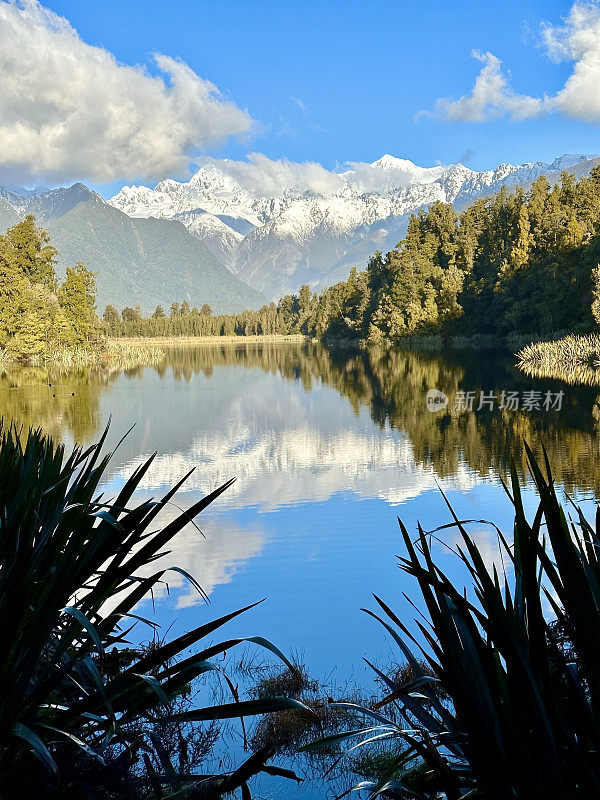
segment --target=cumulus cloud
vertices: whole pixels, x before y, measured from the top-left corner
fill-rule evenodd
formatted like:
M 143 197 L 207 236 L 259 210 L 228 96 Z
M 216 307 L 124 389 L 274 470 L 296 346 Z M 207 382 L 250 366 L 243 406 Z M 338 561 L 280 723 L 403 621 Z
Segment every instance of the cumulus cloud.
M 596 2 L 576 2 L 565 19 L 558 25 L 545 24 L 542 28 L 542 42 L 550 58 L 555 62 L 564 61 L 574 62 L 572 72 L 565 84 L 556 94 L 534 97 L 516 92 L 509 86 L 509 79 L 502 69 L 502 62 L 493 53 L 472 53 L 483 65 L 471 92 L 457 99 L 442 98 L 437 101 L 433 112 L 420 112 L 418 116 L 423 115 L 432 116 L 452 122 L 460 121 L 481 122 L 494 118 L 507 116 L 514 121 L 538 117 L 551 113 L 558 113 L 566 117 L 594 123 L 600 123 L 600 5 Z
M 250 130 L 252 121 L 247 112 L 222 97 L 213 83 L 199 77 L 186 63 L 158 53 L 153 58 L 159 75 L 151 75 L 144 67 L 123 65 L 107 50 L 86 44 L 68 21 L 33 0 L 0 0 L 0 178 L 21 181 L 43 179 L 54 181 L 85 177 L 102 183 L 117 178 L 158 178 L 185 171 L 192 157 L 205 147 Z
M 445 173 L 448 167 L 440 166 L 427 168 L 419 167 L 410 161 L 386 155 L 372 163 L 362 162 L 346 162 L 344 171 L 329 170 L 317 162 L 293 162 L 286 159 L 274 160 L 261 153 L 250 153 L 244 161 L 205 157 L 197 161 L 200 166 L 215 166 L 220 172 L 228 175 L 243 189 L 253 197 L 275 197 L 287 194 L 296 195 L 309 191 L 322 195 L 329 196 L 346 188 L 350 185 L 365 193 L 383 193 L 387 191 L 407 188 L 417 182 L 424 184 L 433 183 Z
M 451 122 L 482 122 L 495 117 L 508 116 L 515 121 L 538 116 L 544 113 L 544 103 L 540 99 L 514 92 L 509 86 L 507 77 L 502 73 L 502 61 L 490 52 L 473 51 L 472 56 L 481 61 L 483 65 L 470 94 L 464 95 L 458 99 L 441 98 L 436 102 L 433 115 Z M 432 112 L 419 112 L 430 116 Z
M 278 196 L 287 191 L 296 192 L 313 191 L 320 194 L 331 194 L 344 187 L 344 180 L 339 174 L 332 172 L 315 162 L 296 163 L 286 159 L 273 160 L 260 153 L 250 153 L 246 161 L 203 159 L 202 164 L 213 163 L 230 176 L 249 193 L 256 196 Z
M 591 122 L 599 122 L 600 115 L 600 7 L 597 3 L 589 4 L 576 3 L 572 8 L 569 15 L 562 25 L 553 27 L 548 25 L 543 28 L 544 41 L 550 57 L 557 61 L 574 61 L 573 71 L 562 89 L 549 101 L 552 107 L 566 116 Z

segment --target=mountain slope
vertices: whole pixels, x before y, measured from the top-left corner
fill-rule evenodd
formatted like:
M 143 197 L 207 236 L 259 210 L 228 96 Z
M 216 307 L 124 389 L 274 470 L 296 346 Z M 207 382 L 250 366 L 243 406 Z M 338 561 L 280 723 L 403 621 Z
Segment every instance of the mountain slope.
M 209 304 L 217 312 L 231 312 L 260 305 L 265 299 L 233 275 L 177 220 L 133 219 L 107 204 L 96 194 L 87 197 L 64 214 L 44 221 L 52 242 L 59 252 L 59 269 L 82 260 L 97 272 L 98 298 L 99 308 L 110 302 L 118 307 L 140 305 L 144 311 L 152 311 L 158 303 L 168 308 L 171 302 L 187 300 L 193 305 Z
M 438 200 L 462 207 L 505 186 L 529 185 L 543 173 L 554 183 L 565 169 L 578 175 L 587 174 L 598 159 L 582 155 L 565 155 L 549 164 L 542 162 L 520 165 L 502 164 L 492 171 L 476 172 L 460 164 L 422 168 L 406 160 L 387 155 L 370 164 L 353 164 L 345 172 L 329 172 L 316 165 L 291 165 L 280 162 L 269 162 L 280 170 L 269 184 L 254 162 L 207 161 L 186 184 L 166 179 L 153 190 L 146 187 L 125 187 L 108 202 L 131 216 L 178 219 L 242 280 L 274 299 L 297 290 L 303 282 L 322 288 L 346 277 L 353 265 L 362 268 L 375 249 L 390 250 L 404 236 L 410 214 Z M 302 175 L 317 166 L 317 179 Z
M 0 234 L 4 233 L 5 230 L 15 224 L 19 221 L 19 216 L 15 210 L 7 201 L 0 197 Z
M 97 273 L 98 307 L 111 303 L 119 307 L 140 305 L 144 311 L 150 312 L 159 304 L 167 307 L 174 301 L 188 300 L 191 305 L 209 304 L 217 312 L 233 312 L 262 305 L 264 297 L 230 273 L 205 245 L 178 220 L 134 219 L 104 202 L 100 196 L 79 183 L 67 188 L 37 191 L 0 189 L 0 232 L 28 214 L 34 214 L 38 222 L 48 230 L 52 243 L 58 250 L 58 271 L 63 273 L 65 267 L 83 261 Z M 235 241 L 243 237 L 238 233 Z

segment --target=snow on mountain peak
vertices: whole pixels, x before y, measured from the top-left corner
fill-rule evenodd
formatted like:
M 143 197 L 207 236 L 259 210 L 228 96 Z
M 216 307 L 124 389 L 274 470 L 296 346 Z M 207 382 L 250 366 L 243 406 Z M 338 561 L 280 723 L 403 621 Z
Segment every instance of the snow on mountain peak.
M 394 169 L 408 171 L 419 171 L 422 169 L 409 160 L 395 157 L 389 154 L 385 154 L 380 158 L 373 162 L 371 166 L 387 170 L 391 170 Z
M 564 155 L 550 164 L 540 162 L 517 165 L 506 163 L 488 171 L 476 172 L 461 164 L 420 167 L 409 160 L 386 154 L 372 163 L 348 161 L 345 171 L 328 170 L 316 162 L 298 163 L 272 160 L 260 154 L 251 154 L 246 161 L 205 159 L 188 183 L 165 179 L 154 188 L 126 186 L 108 202 L 131 216 L 177 218 L 223 262 L 251 286 L 274 298 L 296 291 L 303 282 L 323 285 L 348 273 L 351 266 L 363 266 L 374 249 L 391 249 L 404 235 L 409 214 L 438 201 L 464 204 L 479 196 L 494 192 L 504 185 L 528 184 L 543 174 L 559 176 L 561 172 L 588 160 L 588 155 Z

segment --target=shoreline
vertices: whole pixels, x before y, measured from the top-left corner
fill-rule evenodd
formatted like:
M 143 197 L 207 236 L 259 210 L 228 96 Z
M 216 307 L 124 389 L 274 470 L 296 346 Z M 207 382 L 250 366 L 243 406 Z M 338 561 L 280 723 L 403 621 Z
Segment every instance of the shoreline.
M 247 343 L 299 343 L 310 341 L 311 337 L 301 334 L 280 335 L 275 334 L 242 336 L 237 335 L 225 336 L 215 336 L 147 337 L 111 337 L 110 341 L 116 344 L 128 345 L 133 347 L 146 345 L 165 346 L 196 345 L 211 345 Z

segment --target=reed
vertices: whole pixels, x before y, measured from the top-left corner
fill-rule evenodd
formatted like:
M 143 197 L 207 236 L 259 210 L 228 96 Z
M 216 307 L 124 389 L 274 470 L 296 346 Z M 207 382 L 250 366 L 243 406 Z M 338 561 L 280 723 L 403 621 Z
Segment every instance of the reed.
M 150 344 L 138 345 L 130 345 L 126 343 L 109 340 L 89 346 L 59 346 L 51 350 L 37 355 L 30 358 L 29 363 L 33 366 L 54 368 L 64 372 L 94 367 L 112 367 L 116 369 L 127 369 L 142 366 L 154 366 L 163 362 L 165 358 L 165 353 L 161 348 Z

